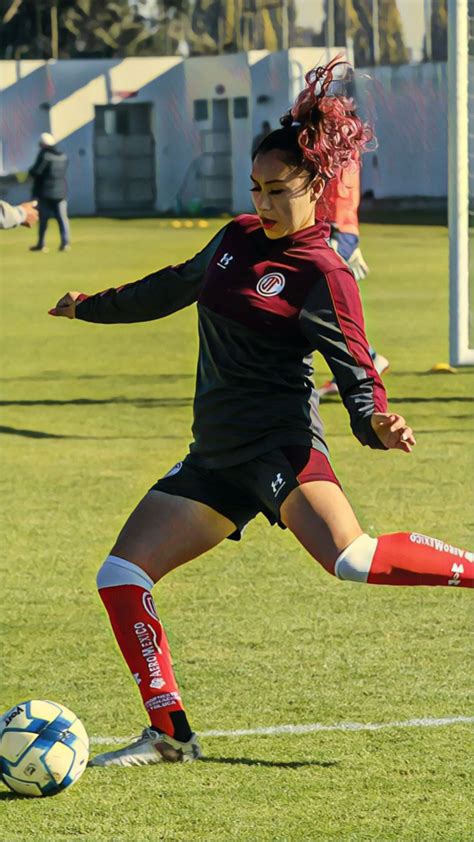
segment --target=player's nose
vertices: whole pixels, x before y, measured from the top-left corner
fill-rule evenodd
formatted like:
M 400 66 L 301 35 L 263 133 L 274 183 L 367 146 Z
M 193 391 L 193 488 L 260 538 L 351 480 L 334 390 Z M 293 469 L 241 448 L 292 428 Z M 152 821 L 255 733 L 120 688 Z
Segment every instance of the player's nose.
M 260 194 L 256 202 L 257 209 L 260 211 L 270 210 L 271 204 L 270 197 Z

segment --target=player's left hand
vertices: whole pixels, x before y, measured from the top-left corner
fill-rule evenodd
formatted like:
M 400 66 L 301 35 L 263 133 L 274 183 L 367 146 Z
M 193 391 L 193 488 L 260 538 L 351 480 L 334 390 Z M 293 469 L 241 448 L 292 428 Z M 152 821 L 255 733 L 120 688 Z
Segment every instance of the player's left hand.
M 361 250 L 358 246 L 351 255 L 348 261 L 348 264 L 352 271 L 357 282 L 359 282 L 365 278 L 366 278 L 369 273 L 369 268 L 362 254 Z
M 331 235 L 329 243 L 336 253 L 340 255 L 344 261 L 350 268 L 357 282 L 366 278 L 370 271 L 366 262 L 358 245 L 358 237 L 342 232 L 334 225 L 331 230 Z
M 416 441 L 412 430 L 406 423 L 405 419 L 400 415 L 392 413 L 374 413 L 371 417 L 371 424 L 373 429 L 386 448 L 391 449 L 399 449 L 405 452 L 409 453 L 416 444 Z

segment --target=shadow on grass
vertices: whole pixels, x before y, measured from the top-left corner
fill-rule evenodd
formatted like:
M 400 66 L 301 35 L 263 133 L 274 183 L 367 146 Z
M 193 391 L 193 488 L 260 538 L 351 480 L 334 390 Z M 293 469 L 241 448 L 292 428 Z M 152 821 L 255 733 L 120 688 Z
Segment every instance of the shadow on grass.
M 474 396 L 453 396 L 439 395 L 437 396 L 428 396 L 424 397 L 418 396 L 414 396 L 394 397 L 390 396 L 389 400 L 389 404 L 400 404 L 435 403 L 450 403 L 454 402 L 465 403 L 474 403 Z M 325 396 L 321 403 L 322 406 L 327 405 L 334 405 L 341 401 L 339 395 L 333 395 L 331 396 Z
M 23 400 L 0 400 L 0 406 L 4 407 L 17 406 L 85 406 L 117 404 L 136 406 L 142 408 L 171 407 L 186 407 L 191 406 L 193 402 L 193 398 L 189 397 L 177 398 L 178 397 L 158 398 L 140 398 L 142 397 L 129 398 L 121 396 L 116 396 L 109 398 L 83 398 L 63 399 Z
M 298 769 L 311 767 L 328 768 L 336 767 L 341 764 L 337 761 L 320 761 L 316 760 L 302 761 L 273 761 L 253 758 L 231 757 L 204 757 L 199 760 L 199 764 L 203 763 L 208 764 L 214 764 L 255 766 L 268 768 L 289 769 Z M 28 797 L 11 791 L 0 791 L 0 801 L 5 801 L 23 799 Z
M 385 375 L 383 375 L 383 380 L 387 376 L 387 380 L 389 381 L 395 378 L 415 377 L 426 377 L 426 376 L 444 379 L 446 378 L 450 379 L 452 372 L 439 371 L 437 372 L 428 369 L 416 370 L 391 370 Z M 472 375 L 473 371 L 472 366 L 468 366 L 464 367 L 460 367 L 456 368 L 456 375 Z
M 158 434 L 153 436 L 145 436 L 141 435 L 133 436 L 92 436 L 60 434 L 49 433 L 36 430 L 30 430 L 0 425 L 0 434 L 9 435 L 13 435 L 35 439 L 77 440 L 92 441 L 109 441 L 142 440 L 179 439 L 184 436 Z
M 415 404 L 420 403 L 449 403 L 453 402 L 470 403 L 474 403 L 474 396 L 454 396 L 439 395 L 435 396 L 429 396 L 423 397 L 417 396 L 395 397 L 390 397 L 389 404 L 411 403 Z
M 227 758 L 223 757 L 204 757 L 199 760 L 199 763 L 207 763 L 235 765 L 258 766 L 272 768 L 295 769 L 310 767 L 330 768 L 340 765 L 337 761 L 272 761 L 259 759 L 249 758 L 231 757 Z
M 194 379 L 196 375 L 189 373 L 162 374 L 118 373 L 114 372 L 105 374 L 72 374 L 68 372 L 60 371 L 47 371 L 32 375 L 0 377 L 0 382 L 12 382 L 27 381 L 32 382 L 85 380 L 107 380 L 119 378 L 122 381 L 159 383 L 166 382 L 173 383 L 183 379 Z
M 59 406 L 129 405 L 141 408 L 164 408 L 173 407 L 178 408 L 191 406 L 193 402 L 193 397 L 133 397 L 116 396 L 108 398 L 87 398 L 24 400 L 0 400 L 0 407 Z M 455 396 L 438 395 L 434 396 L 416 396 L 390 397 L 390 404 L 447 403 L 474 403 L 474 396 Z M 339 394 L 323 398 L 322 405 L 333 405 L 340 401 Z

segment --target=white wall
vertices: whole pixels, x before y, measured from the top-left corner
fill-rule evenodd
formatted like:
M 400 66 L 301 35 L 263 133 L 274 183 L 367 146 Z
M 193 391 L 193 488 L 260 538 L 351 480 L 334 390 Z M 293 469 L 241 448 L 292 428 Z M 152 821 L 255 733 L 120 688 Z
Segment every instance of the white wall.
M 164 149 L 173 147 L 179 127 L 165 116 L 170 88 L 174 89 L 178 98 L 183 95 L 182 73 L 180 80 L 179 67 L 183 60 L 174 57 L 146 58 L 118 60 L 74 60 L 57 62 L 53 70 L 53 79 L 55 83 L 55 96 L 50 112 L 51 131 L 70 158 L 68 178 L 71 212 L 81 214 L 92 214 L 96 211 L 94 188 L 94 120 L 95 106 L 125 101 L 124 96 L 127 92 L 135 95 L 129 100 L 134 103 L 151 102 L 155 104 L 153 115 L 156 146 L 156 160 L 157 180 L 159 185 L 160 175 L 164 174 L 165 186 L 158 199 L 174 188 L 167 161 L 163 161 Z
M 422 197 L 447 197 L 447 67 L 445 63 L 432 63 L 391 67 L 383 67 L 358 70 L 356 74 L 357 99 L 374 128 L 378 143 L 377 151 L 365 156 L 362 177 L 362 191 L 372 190 L 376 198 L 417 196 Z
M 174 208 L 189 165 L 200 154 L 200 125 L 193 122 L 194 99 L 249 97 L 249 118 L 234 120 L 231 113 L 233 193 L 233 211 L 249 210 L 248 179 L 252 138 L 260 131 L 262 122 L 268 119 L 273 128 L 299 91 L 306 71 L 327 58 L 321 49 L 306 48 L 274 53 L 259 51 L 222 56 L 185 59 L 173 57 L 90 60 L 0 62 L 0 133 L 1 141 L 0 174 L 6 175 L 26 170 L 35 158 L 39 133 L 52 130 L 70 159 L 69 182 L 71 212 L 82 214 L 95 214 L 93 124 L 95 106 L 121 101 L 126 91 L 136 94 L 131 101 L 153 103 L 153 130 L 156 146 L 157 212 Z M 447 84 L 445 63 L 359 69 L 356 74 L 357 97 L 368 117 L 374 122 L 379 145 L 376 153 L 366 156 L 363 174 L 363 190 L 372 190 L 376 197 L 447 196 Z M 29 196 L 30 184 L 19 185 L 14 178 L 0 180 L 0 194 L 14 202 Z M 216 85 L 224 85 L 224 92 L 216 93 Z M 269 98 L 264 103 L 256 101 L 263 95 Z
M 201 152 L 199 135 L 200 129 L 211 128 L 211 121 L 212 108 L 209 109 L 209 120 L 194 124 L 193 119 L 193 104 L 196 99 L 206 99 L 211 103 L 213 99 L 228 99 L 232 154 L 232 180 L 233 210 L 238 212 L 248 207 L 248 186 L 249 154 L 251 143 L 251 125 L 250 108 L 248 118 L 234 119 L 232 100 L 237 97 L 248 97 L 250 107 L 250 75 L 246 53 L 237 53 L 223 56 L 189 58 L 184 63 L 186 89 L 188 125 L 192 127 L 189 134 L 193 157 L 196 157 L 197 151 Z
M 1 104 L 0 111 L 0 135 L 2 154 L 0 163 L 3 174 L 28 169 L 37 153 L 37 139 L 40 133 L 50 130 L 48 104 L 51 90 L 50 71 L 48 64 L 42 61 L 0 61 Z
M 252 91 L 252 138 L 261 132 L 262 123 L 267 120 L 273 129 L 279 128 L 279 118 L 289 108 L 291 96 L 290 89 L 288 52 L 284 51 L 270 53 L 264 50 L 248 52 L 249 60 Z M 258 102 L 259 98 L 267 97 L 267 102 Z
M 183 59 L 173 57 L 109 60 L 73 60 L 53 62 L 0 62 L 0 72 L 2 108 L 1 136 L 3 141 L 3 174 L 24 171 L 30 167 L 38 151 L 37 142 L 41 132 L 50 130 L 69 157 L 68 181 L 71 213 L 94 214 L 96 209 L 94 187 L 94 106 L 124 101 L 124 93 L 135 93 L 130 102 L 153 102 L 155 106 L 153 114 L 156 145 L 156 163 L 159 192 L 157 207 L 170 207 L 166 197 L 177 190 L 179 174 L 171 168 L 166 151 L 178 147 L 181 117 L 180 102 L 184 100 L 184 80 L 178 69 Z M 10 188 L 7 198 L 16 200 L 19 189 L 23 199 L 29 192 L 26 184 L 21 188 Z M 163 188 L 159 184 L 160 175 L 163 179 Z

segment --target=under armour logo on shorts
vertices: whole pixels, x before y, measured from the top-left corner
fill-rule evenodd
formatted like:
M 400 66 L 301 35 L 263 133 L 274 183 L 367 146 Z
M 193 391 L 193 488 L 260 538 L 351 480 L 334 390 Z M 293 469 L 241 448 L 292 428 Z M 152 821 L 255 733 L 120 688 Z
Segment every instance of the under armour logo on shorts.
M 277 496 L 279 492 L 286 484 L 281 475 L 281 473 L 278 473 L 275 478 L 276 479 L 271 482 L 271 486 L 275 497 Z

